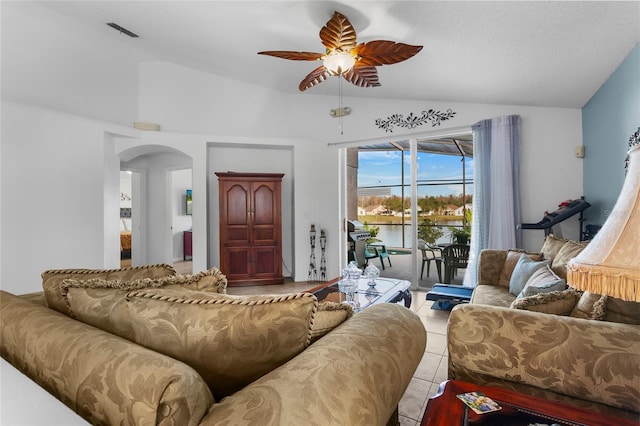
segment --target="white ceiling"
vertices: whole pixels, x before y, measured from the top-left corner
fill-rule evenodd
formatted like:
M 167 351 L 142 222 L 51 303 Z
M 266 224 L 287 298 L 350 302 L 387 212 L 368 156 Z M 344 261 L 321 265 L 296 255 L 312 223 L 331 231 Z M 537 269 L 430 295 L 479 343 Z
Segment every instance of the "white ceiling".
M 318 32 L 336 10 L 348 17 L 356 30 L 358 42 L 383 39 L 425 46 L 418 55 L 404 62 L 379 68 L 381 88 L 358 88 L 347 83 L 342 87 L 346 96 L 581 108 L 599 88 L 640 40 L 640 1 L 571 2 L 399 1 L 87 1 L 42 1 L 48 9 L 85 24 L 86 33 L 73 35 L 113 55 L 114 38 L 125 56 L 133 49 L 140 62 L 155 58 L 196 68 L 211 73 L 296 94 L 298 84 L 317 64 L 311 62 L 291 61 L 255 54 L 263 50 L 287 50 L 323 52 Z M 337 83 L 332 79 L 302 93 L 335 95 Z M 137 39 L 127 37 L 106 26 L 105 22 L 114 22 L 139 35 Z

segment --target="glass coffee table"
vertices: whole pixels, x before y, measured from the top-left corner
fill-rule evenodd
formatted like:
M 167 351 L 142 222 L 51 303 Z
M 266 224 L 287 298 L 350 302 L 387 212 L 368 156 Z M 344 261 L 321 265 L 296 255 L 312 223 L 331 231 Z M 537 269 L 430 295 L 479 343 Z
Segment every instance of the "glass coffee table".
M 358 286 L 355 295 L 354 299 L 358 307 L 356 311 L 362 310 L 374 304 L 381 303 L 403 303 L 405 307 L 409 308 L 411 306 L 412 298 L 409 281 L 389 278 L 376 278 L 376 287 L 369 287 L 367 278 L 361 277 L 358 282 Z M 319 301 L 330 301 L 341 303 L 346 301 L 346 295 L 339 291 L 338 284 L 339 278 L 337 278 L 307 291 L 315 295 Z

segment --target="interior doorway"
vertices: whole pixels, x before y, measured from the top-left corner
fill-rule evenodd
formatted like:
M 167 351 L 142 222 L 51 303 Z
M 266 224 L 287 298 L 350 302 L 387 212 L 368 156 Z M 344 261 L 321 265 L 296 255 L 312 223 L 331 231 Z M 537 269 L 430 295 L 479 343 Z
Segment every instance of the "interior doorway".
M 193 272 L 192 263 L 192 201 L 192 168 L 186 169 L 171 170 L 169 173 L 170 180 L 169 187 L 171 210 L 172 254 L 173 260 L 172 264 L 178 273 L 183 274 L 190 274 Z
M 130 172 L 131 180 L 131 217 L 130 222 L 131 244 L 131 259 L 122 259 L 122 263 L 138 266 L 149 264 L 163 263 L 172 265 L 179 255 L 174 255 L 174 229 L 177 225 L 174 219 L 175 215 L 186 216 L 186 188 L 190 189 L 193 164 L 192 158 L 181 151 L 166 146 L 146 145 L 127 149 L 119 153 L 121 171 Z M 180 273 L 192 273 L 191 260 L 188 265 L 180 265 Z M 178 178 L 173 172 L 184 170 L 184 178 Z M 182 237 L 183 225 L 179 225 L 180 236 Z M 190 221 L 186 229 L 192 229 Z M 126 222 L 121 220 L 123 228 Z M 182 248 L 182 239 L 178 246 Z M 128 188 L 127 183 L 122 186 Z M 125 183 L 128 177 L 124 176 Z
M 132 257 L 132 195 L 133 191 L 132 184 L 132 172 L 120 170 L 120 196 L 119 217 L 120 267 L 130 267 L 132 264 L 131 255 Z

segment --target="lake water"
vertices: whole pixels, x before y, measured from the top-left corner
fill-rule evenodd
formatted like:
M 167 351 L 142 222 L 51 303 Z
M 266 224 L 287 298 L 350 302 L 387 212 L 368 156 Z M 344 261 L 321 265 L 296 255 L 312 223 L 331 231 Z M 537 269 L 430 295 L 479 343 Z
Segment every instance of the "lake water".
M 382 225 L 374 225 L 379 226 L 380 230 L 376 238 L 380 239 L 387 247 L 403 247 L 402 232 L 403 225 Z M 452 221 L 445 225 L 439 226 L 444 232 L 442 237 L 435 242 L 438 243 L 451 243 L 451 236 L 448 227 L 451 226 L 461 226 L 463 221 Z M 411 227 L 409 223 L 404 226 L 405 248 L 411 248 Z

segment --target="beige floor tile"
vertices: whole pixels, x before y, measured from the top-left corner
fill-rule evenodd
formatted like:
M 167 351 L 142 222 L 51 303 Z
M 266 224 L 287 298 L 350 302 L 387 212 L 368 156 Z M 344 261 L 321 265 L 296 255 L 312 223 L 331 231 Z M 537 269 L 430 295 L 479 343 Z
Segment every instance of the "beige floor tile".
M 404 416 L 399 416 L 399 426 L 419 426 L 419 422 L 415 420 L 408 418 Z
M 446 352 L 447 348 L 447 344 L 446 335 L 438 333 L 427 331 L 427 345 L 426 352 L 434 353 L 435 354 L 442 355 Z
M 434 377 L 433 382 L 437 383 L 441 383 L 447 380 L 448 376 L 448 357 L 442 357 Z
M 428 395 L 429 390 L 431 387 L 431 382 L 419 379 L 414 377 L 411 381 L 406 391 L 399 404 L 399 413 L 400 415 L 417 421 L 421 419 L 421 410 Z
M 436 375 L 442 356 L 437 354 L 434 354 L 426 352 L 423 357 L 416 370 L 413 377 L 428 381 L 433 382 L 434 378 Z

